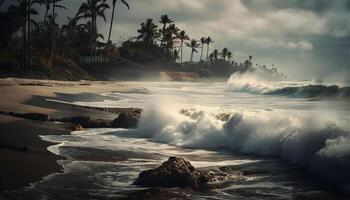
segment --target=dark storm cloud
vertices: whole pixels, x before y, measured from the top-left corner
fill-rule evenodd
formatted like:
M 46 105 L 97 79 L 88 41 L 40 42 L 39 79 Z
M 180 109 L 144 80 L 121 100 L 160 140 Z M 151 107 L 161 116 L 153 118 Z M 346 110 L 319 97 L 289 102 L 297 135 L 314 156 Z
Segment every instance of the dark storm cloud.
M 269 10 L 280 9 L 294 8 L 295 9 L 303 9 L 312 10 L 313 12 L 320 13 L 324 12 L 328 10 L 336 5 L 338 5 L 342 7 L 347 10 L 350 10 L 350 1 L 346 0 L 245 0 L 241 2 L 246 6 L 255 10 L 256 11 L 263 9 Z

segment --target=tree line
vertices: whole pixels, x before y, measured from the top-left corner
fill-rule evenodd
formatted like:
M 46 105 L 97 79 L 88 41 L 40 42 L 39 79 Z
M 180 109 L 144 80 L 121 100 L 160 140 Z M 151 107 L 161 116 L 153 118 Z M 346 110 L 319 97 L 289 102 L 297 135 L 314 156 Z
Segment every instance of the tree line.
M 89 57 L 89 62 L 93 64 L 108 63 L 113 62 L 116 58 L 120 58 L 144 65 L 169 66 L 177 66 L 184 70 L 195 67 L 221 74 L 231 73 L 238 70 L 243 71 L 252 67 L 252 55 L 243 63 L 239 63 L 233 60 L 233 54 L 228 48 L 210 50 L 214 40 L 209 36 L 202 37 L 198 40 L 190 37 L 185 30 L 181 30 L 169 16 L 165 14 L 160 16 L 158 24 L 151 18 L 141 23 L 136 36 L 124 41 L 119 48 L 112 40 L 111 41 L 117 1 L 127 9 L 131 8 L 126 0 L 87 0 L 82 3 L 74 16 L 67 17 L 67 22 L 62 25 L 57 24 L 58 9 L 61 13 L 68 9 L 63 5 L 64 0 L 9 0 L 10 4 L 6 11 L 0 11 L 0 20 L 1 24 L 0 31 L 0 53 L 11 51 L 13 56 L 19 62 L 23 73 L 31 73 L 31 66 L 39 64 L 53 66 L 60 60 L 70 60 L 78 64 L 81 62 L 81 57 Z M 108 33 L 103 34 L 98 29 L 98 19 L 102 19 L 105 23 L 109 23 Z M 190 48 L 189 62 L 184 62 L 184 47 Z M 194 62 L 194 54 L 200 54 L 199 63 Z M 111 10 L 111 18 L 107 20 L 106 15 L 107 10 Z M 36 11 L 41 6 L 42 13 Z M 0 0 L 1 7 L 5 0 Z M 109 35 L 105 40 L 104 35 Z M 39 17 L 43 19 L 36 20 Z

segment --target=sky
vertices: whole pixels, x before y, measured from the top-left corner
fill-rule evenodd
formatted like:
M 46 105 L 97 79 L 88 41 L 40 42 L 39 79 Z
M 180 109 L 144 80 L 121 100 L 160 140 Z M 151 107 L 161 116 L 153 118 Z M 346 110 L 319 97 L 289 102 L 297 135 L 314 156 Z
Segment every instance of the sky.
M 205 36 L 210 36 L 215 41 L 211 49 L 216 48 L 220 50 L 225 47 L 229 48 L 237 62 L 243 62 L 251 55 L 255 63 L 264 64 L 270 67 L 274 64 L 281 71 L 285 73 L 292 79 L 323 79 L 329 77 L 333 77 L 350 80 L 350 0 L 128 0 L 130 11 L 118 1 L 117 10 L 112 36 L 112 40 L 118 44 L 127 39 L 136 35 L 140 24 L 148 18 L 153 18 L 157 23 L 161 15 L 166 14 L 172 19 L 179 28 L 185 30 L 191 38 L 199 39 Z M 61 3 L 69 9 L 58 11 L 60 23 L 66 22 L 66 15 L 74 16 L 83 0 L 65 0 Z M 111 9 L 105 13 L 109 22 L 105 23 L 101 18 L 99 22 L 99 31 L 107 37 Z M 189 48 L 184 53 L 184 58 L 188 60 L 190 56 Z M 199 53 L 194 58 L 199 60 Z

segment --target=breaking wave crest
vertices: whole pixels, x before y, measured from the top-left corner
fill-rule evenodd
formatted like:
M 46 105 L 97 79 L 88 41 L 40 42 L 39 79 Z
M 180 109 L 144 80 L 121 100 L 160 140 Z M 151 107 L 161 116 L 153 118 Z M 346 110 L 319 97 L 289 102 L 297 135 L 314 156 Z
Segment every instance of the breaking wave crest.
M 306 85 L 308 86 L 296 87 L 286 87 L 268 92 L 267 92 L 263 94 L 270 95 L 282 95 L 299 97 L 312 98 L 316 97 L 323 98 L 349 98 L 350 96 L 350 87 L 340 87 L 336 85 L 329 86 L 321 85 Z
M 267 95 L 276 95 L 296 97 L 307 98 L 350 98 L 350 87 L 340 87 L 337 85 L 313 85 L 308 82 L 284 82 L 277 80 L 271 79 L 266 75 L 262 73 L 256 72 L 248 72 L 246 73 L 236 73 L 231 76 L 227 83 L 226 90 L 236 92 L 244 92 L 256 94 Z
M 350 177 L 349 169 L 350 165 L 350 137 L 348 121 L 342 119 L 338 119 L 334 116 L 303 112 L 272 111 L 242 112 L 214 112 L 197 109 L 178 109 L 177 112 L 173 112 L 176 108 L 167 106 L 161 107 L 158 105 L 153 108 L 146 110 L 139 124 L 139 128 L 136 131 L 139 136 L 149 138 L 154 141 L 192 148 L 227 150 L 231 152 L 278 158 L 304 167 L 317 174 L 320 174 L 333 184 L 340 184 L 349 183 Z

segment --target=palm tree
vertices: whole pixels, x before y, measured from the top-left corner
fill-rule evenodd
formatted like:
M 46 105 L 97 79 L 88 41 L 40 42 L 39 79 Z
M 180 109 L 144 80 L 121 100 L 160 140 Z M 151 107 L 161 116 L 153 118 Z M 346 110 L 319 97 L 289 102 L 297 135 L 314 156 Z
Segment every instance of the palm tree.
M 56 16 L 55 9 L 58 8 L 62 8 L 66 9 L 67 8 L 61 5 L 55 4 L 58 2 L 63 0 L 47 0 L 47 5 L 49 5 L 52 1 L 52 29 L 53 27 L 52 34 L 52 44 L 51 53 L 51 57 L 50 61 L 52 65 L 53 57 L 54 57 L 55 45 L 56 41 L 55 40 L 55 20 Z M 46 12 L 48 11 L 47 9 Z M 44 24 L 45 26 L 45 23 Z
M 214 58 L 214 53 L 211 53 L 209 56 L 210 63 L 211 62 L 213 62 Z
M 252 66 L 252 58 L 254 57 L 250 56 L 249 57 L 249 66 Z
M 229 51 L 227 48 L 223 48 L 221 55 L 224 60 L 226 60 L 227 55 Z
M 173 53 L 173 62 L 177 62 L 176 61 L 179 57 L 179 52 L 176 48 Z
M 190 39 L 189 37 L 183 29 L 178 35 L 177 38 L 178 36 L 178 40 L 179 38 L 181 42 L 180 47 L 180 51 L 181 51 L 180 55 L 181 63 L 183 63 L 183 45 L 184 41 L 186 41 Z
M 196 41 L 198 40 L 193 39 L 189 42 L 186 42 L 186 45 L 191 48 L 191 53 L 190 62 L 193 62 L 193 55 L 195 52 L 198 53 L 197 48 L 201 45 Z
M 210 44 L 214 42 L 209 36 L 208 36 L 206 40 L 207 48 L 207 52 L 206 61 L 208 61 L 209 51 Z
M 170 24 L 168 28 L 166 28 L 165 38 L 164 41 L 164 46 L 165 44 L 167 48 L 169 48 L 173 49 L 174 47 L 174 39 L 176 39 L 179 31 L 179 27 L 178 29 L 175 24 Z
M 64 1 L 62 0 L 40 0 L 40 4 L 44 4 L 46 7 L 44 17 L 42 28 L 42 31 L 45 27 L 46 22 L 48 14 L 48 13 L 51 7 L 51 4 L 55 3 L 55 8 L 61 8 L 65 10 L 68 9 L 65 6 L 57 4 L 59 2 Z
M 110 25 L 109 33 L 107 42 L 109 42 L 111 37 L 111 33 L 112 31 L 114 18 L 115 12 L 115 8 L 117 0 L 113 0 L 112 7 L 112 13 Z M 129 5 L 125 0 L 121 0 L 122 4 L 124 4 L 128 9 L 129 11 L 130 7 Z
M 97 44 L 97 18 L 100 17 L 106 22 L 105 11 L 106 9 L 110 8 L 108 4 L 107 5 L 106 0 L 87 0 L 87 2 L 82 3 L 77 14 L 76 15 L 77 19 L 82 19 L 82 18 L 86 19 L 90 19 L 92 32 L 91 31 L 90 40 L 90 46 L 91 48 L 90 53 L 93 58 L 94 63 L 96 63 L 96 58 L 97 50 L 96 52 Z
M 231 60 L 233 56 L 232 52 L 229 51 L 227 54 L 228 61 L 232 61 Z
M 31 34 L 32 24 L 36 24 L 36 23 L 32 18 L 31 20 L 31 15 L 36 15 L 39 13 L 34 9 L 31 6 L 40 2 L 37 0 L 22 0 L 18 6 L 10 5 L 8 9 L 8 12 L 10 12 L 14 13 L 16 17 L 22 18 L 23 21 L 21 22 L 22 26 L 23 42 L 23 66 L 22 66 L 25 73 L 29 73 L 30 71 L 30 54 Z
M 218 60 L 219 53 L 217 49 L 214 49 L 213 54 L 213 58 L 216 60 Z
M 169 15 L 161 15 L 161 19 L 160 19 L 159 23 L 163 24 L 162 32 L 161 30 L 162 36 L 161 45 L 163 46 L 165 41 L 166 33 L 166 25 L 172 23 L 173 21 L 167 16 Z
M 203 52 L 204 46 L 205 43 L 206 45 L 207 38 L 203 37 L 200 39 L 201 45 L 201 50 L 200 61 L 202 61 Z
M 153 46 L 156 40 L 160 38 L 160 34 L 157 29 L 158 28 L 157 25 L 154 24 L 152 19 L 147 19 L 145 23 L 144 21 L 141 25 L 141 28 L 138 30 L 136 31 L 140 34 L 137 37 L 138 40 L 142 40 L 148 47 Z

